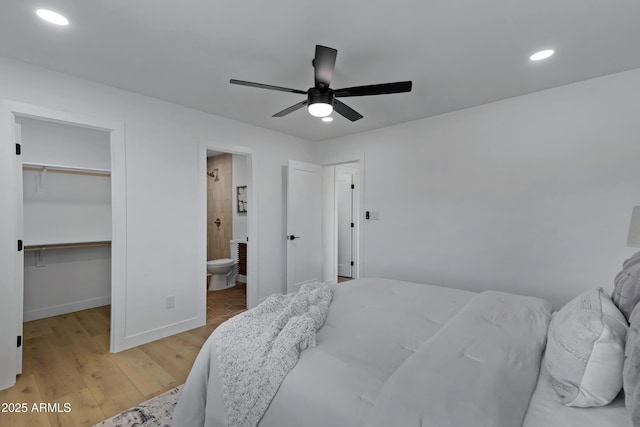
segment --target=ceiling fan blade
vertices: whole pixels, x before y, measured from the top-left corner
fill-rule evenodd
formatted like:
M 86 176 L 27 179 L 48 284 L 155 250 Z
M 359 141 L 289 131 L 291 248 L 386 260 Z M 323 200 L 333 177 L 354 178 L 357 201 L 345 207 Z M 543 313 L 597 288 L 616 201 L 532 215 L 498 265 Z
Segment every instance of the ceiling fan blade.
M 233 84 L 241 85 L 265 89 L 294 93 L 307 95 L 305 94 L 308 92 L 295 89 L 288 88 L 277 86 L 258 83 L 232 79 L 231 78 L 230 83 Z
M 410 92 L 412 88 L 412 81 L 403 81 L 401 82 L 387 83 L 381 84 L 369 85 L 338 89 L 334 91 L 335 97 L 343 97 L 362 96 L 375 95 L 399 93 L 406 92 Z
M 315 57 L 313 63 L 315 70 L 315 87 L 329 87 L 331 82 L 335 66 L 337 51 L 336 49 L 331 48 L 319 45 L 316 45 Z
M 338 100 L 334 99 L 334 105 L 333 103 L 334 110 L 349 120 L 353 122 L 363 118 L 361 114 L 354 110 L 350 107 Z
M 308 100 L 304 100 L 281 111 L 273 115 L 273 117 L 282 117 L 291 113 L 307 105 Z

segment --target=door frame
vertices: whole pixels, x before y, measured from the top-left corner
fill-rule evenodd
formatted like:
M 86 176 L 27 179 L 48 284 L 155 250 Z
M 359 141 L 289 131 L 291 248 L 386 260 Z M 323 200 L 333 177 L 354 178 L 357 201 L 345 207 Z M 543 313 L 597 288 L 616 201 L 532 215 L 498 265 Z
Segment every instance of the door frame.
M 335 180 L 336 184 L 335 188 L 336 196 L 336 217 L 339 217 L 339 210 L 340 208 L 337 185 L 339 173 L 337 169 L 341 166 L 355 170 L 347 175 L 351 176 L 351 182 L 354 186 L 351 192 L 350 203 L 351 201 L 351 221 L 355 224 L 350 230 L 351 235 L 350 254 L 350 260 L 355 262 L 355 268 L 351 267 L 351 278 L 355 279 L 359 277 L 357 268 L 360 263 L 358 248 L 358 238 L 360 230 L 360 226 L 358 220 L 360 217 L 360 203 L 359 199 L 360 187 L 359 175 L 361 170 L 350 165 L 354 163 L 336 165 Z M 336 260 L 336 271 L 339 272 L 339 245 L 337 245 Z M 336 243 L 339 243 L 339 225 L 336 221 Z
M 20 227 L 16 175 L 21 172 L 15 159 L 16 127 L 15 122 L 16 118 L 28 118 L 105 131 L 109 133 L 110 149 L 112 227 L 111 266 L 111 317 L 110 352 L 117 352 L 125 347 L 126 337 L 125 323 L 126 295 L 126 194 L 125 129 L 124 124 L 100 118 L 30 104 L 7 100 L 0 100 L 0 151 L 0 158 L 5 158 L 0 176 L 6 183 L 7 204 L 0 212 L 0 235 L 7 236 L 9 245 L 3 246 L 0 255 L 6 262 L 0 262 L 0 270 L 4 280 L 15 285 L 0 288 L 0 301 L 5 301 L 0 307 L 5 314 L 2 318 L 2 324 L 9 325 L 6 330 L 0 328 L 0 348 L 11 349 L 6 354 L 0 349 L 0 390 L 15 385 L 15 372 L 5 371 L 5 367 L 17 367 L 17 353 L 14 346 L 16 338 L 12 331 L 21 331 L 16 304 L 23 291 L 24 283 L 18 280 L 17 269 L 21 254 L 15 250 L 15 242 L 23 238 L 23 231 Z M 5 338 L 6 339 L 14 345 L 5 345 Z
M 364 153 L 358 153 L 353 156 L 330 158 L 326 162 L 322 163 L 323 171 L 328 167 L 334 167 L 331 176 L 333 183 L 333 205 L 332 209 L 334 213 L 331 216 L 327 214 L 323 219 L 323 279 L 327 282 L 332 282 L 337 280 L 337 225 L 336 221 L 337 213 L 335 183 L 335 166 L 356 163 L 358 164 L 357 182 L 355 183 L 357 192 L 357 204 L 358 208 L 356 226 L 356 239 L 354 239 L 356 259 L 353 274 L 354 278 L 358 278 L 365 277 L 365 268 L 364 264 L 365 254 L 365 247 L 364 218 L 363 212 L 365 211 L 364 203 L 365 191 L 365 157 Z M 329 205 L 326 192 L 323 190 L 324 195 L 323 202 L 323 212 L 326 212 L 325 205 Z M 335 274 L 335 278 L 331 277 Z
M 207 176 L 206 172 L 207 156 L 207 151 L 211 150 L 220 152 L 248 156 L 248 180 L 251 184 L 248 190 L 247 233 L 249 240 L 247 247 L 247 308 L 255 307 L 259 303 L 258 258 L 259 237 L 258 228 L 258 162 L 257 157 L 253 149 L 241 146 L 201 140 L 198 152 L 198 166 L 197 170 L 199 187 L 199 234 L 198 248 L 199 257 L 202 261 L 201 266 L 203 281 L 206 276 L 207 246 Z M 203 303 L 199 310 L 206 322 L 206 289 L 203 285 Z

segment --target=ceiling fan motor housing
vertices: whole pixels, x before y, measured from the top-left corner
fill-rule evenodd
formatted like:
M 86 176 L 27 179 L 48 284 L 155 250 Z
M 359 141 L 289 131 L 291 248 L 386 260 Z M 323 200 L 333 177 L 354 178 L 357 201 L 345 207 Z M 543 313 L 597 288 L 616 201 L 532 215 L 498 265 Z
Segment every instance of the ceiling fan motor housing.
M 308 99 L 308 105 L 316 104 L 317 103 L 321 103 L 333 105 L 334 97 L 334 91 L 328 88 L 321 89 L 315 87 L 309 89 L 307 93 Z

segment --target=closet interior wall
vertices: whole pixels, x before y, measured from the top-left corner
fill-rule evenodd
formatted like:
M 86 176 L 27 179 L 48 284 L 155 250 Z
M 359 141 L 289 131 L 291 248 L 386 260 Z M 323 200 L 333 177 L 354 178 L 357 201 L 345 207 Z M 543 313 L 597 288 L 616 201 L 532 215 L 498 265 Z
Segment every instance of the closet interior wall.
M 111 210 L 110 141 L 108 132 L 42 120 L 19 118 L 16 124 L 20 128 L 22 144 L 23 181 L 24 275 L 24 321 L 32 320 L 109 304 L 111 299 Z

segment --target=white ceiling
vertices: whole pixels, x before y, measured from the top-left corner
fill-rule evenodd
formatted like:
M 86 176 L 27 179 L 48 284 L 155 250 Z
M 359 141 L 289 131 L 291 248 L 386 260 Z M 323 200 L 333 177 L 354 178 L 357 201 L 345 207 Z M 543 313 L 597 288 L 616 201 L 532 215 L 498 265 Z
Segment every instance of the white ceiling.
M 174 0 L 2 0 L 0 19 L 0 55 L 281 132 L 313 140 L 322 140 L 465 108 L 589 78 L 640 67 L 640 3 L 636 0 L 395 0 L 252 1 Z M 316 43 L 339 49 L 332 88 L 407 80 L 414 81 L 412 93 L 342 99 L 365 117 L 354 124 L 339 116 L 331 123 L 322 123 L 302 109 L 280 119 L 271 115 L 305 98 L 301 95 L 230 85 L 230 77 L 305 90 L 313 85 L 312 59 Z M 43 22 L 33 14 L 37 7 L 55 9 L 71 20 L 69 27 L 56 27 Z M 555 48 L 556 56 L 535 64 L 528 60 L 529 54 L 544 48 Z

